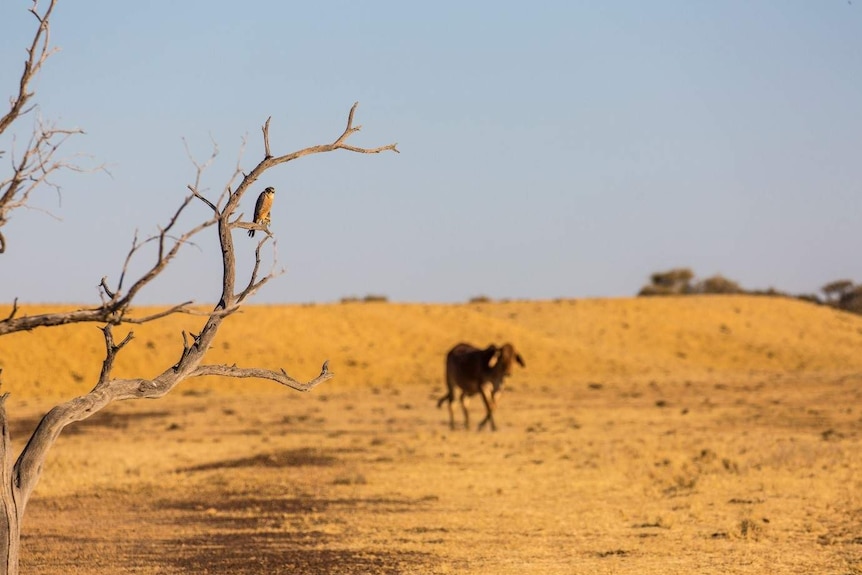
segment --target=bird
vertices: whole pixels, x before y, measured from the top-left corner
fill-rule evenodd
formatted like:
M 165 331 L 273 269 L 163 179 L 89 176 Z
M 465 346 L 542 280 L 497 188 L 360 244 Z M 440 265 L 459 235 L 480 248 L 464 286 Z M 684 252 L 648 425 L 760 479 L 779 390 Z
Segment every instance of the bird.
M 255 206 L 253 220 L 254 223 L 268 227 L 271 221 L 270 217 L 275 191 L 273 187 L 269 185 L 258 197 Z M 255 230 L 251 228 L 248 232 L 249 237 L 254 237 Z

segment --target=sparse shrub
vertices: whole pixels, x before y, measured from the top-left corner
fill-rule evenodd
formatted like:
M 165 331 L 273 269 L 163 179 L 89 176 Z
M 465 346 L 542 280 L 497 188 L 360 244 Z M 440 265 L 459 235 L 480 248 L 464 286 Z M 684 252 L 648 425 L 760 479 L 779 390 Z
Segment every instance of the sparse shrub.
M 646 285 L 639 291 L 638 296 L 660 296 L 673 295 L 674 292 L 669 288 L 664 286 L 652 285 Z
M 731 294 L 754 293 L 745 291 L 738 283 L 718 274 L 700 281 L 694 282 L 695 276 L 690 268 L 675 268 L 664 272 L 653 273 L 650 277 L 651 283 L 641 288 L 638 294 L 640 296 L 656 296 L 698 294 Z M 768 295 L 782 295 L 771 288 L 766 292 L 758 292 Z
M 827 302 L 832 303 L 837 303 L 848 293 L 854 289 L 854 284 L 851 280 L 844 279 L 831 282 L 825 285 L 820 290 L 825 294 Z
M 367 303 L 376 302 L 388 302 L 388 297 L 384 295 L 376 294 L 367 294 L 362 300 Z
M 862 285 L 858 285 L 843 294 L 842 295 L 838 303 L 838 308 L 858 314 L 862 314 Z
M 489 303 L 493 301 L 489 296 L 485 295 L 477 295 L 479 296 L 474 296 L 469 299 L 469 303 Z
M 670 295 L 692 293 L 691 282 L 694 276 L 693 272 L 688 268 L 677 268 L 662 272 L 658 272 L 654 273 L 650 276 L 651 284 L 643 287 L 638 295 Z
M 746 292 L 737 283 L 720 275 L 716 275 L 697 283 L 693 289 L 693 293 L 706 294 L 737 294 Z
M 803 297 L 801 296 L 794 296 L 785 292 L 780 291 L 773 287 L 770 287 L 764 290 L 742 290 L 742 293 L 746 293 L 752 295 L 758 295 L 780 297 Z
M 659 296 L 693 294 L 736 294 L 759 295 L 777 297 L 790 297 L 813 304 L 826 305 L 845 311 L 862 315 L 862 284 L 854 284 L 853 280 L 841 279 L 826 284 L 820 289 L 825 295 L 825 301 L 816 294 L 804 294 L 794 295 L 779 291 L 773 287 L 763 290 L 746 290 L 737 283 L 718 274 L 692 284 L 695 274 L 688 268 L 676 268 L 663 272 L 653 273 L 650 277 L 651 283 L 642 287 L 637 296 Z
M 771 287 L 766 290 L 746 290 L 737 283 L 718 274 L 692 284 L 694 275 L 690 268 L 676 268 L 663 272 L 653 273 L 650 277 L 651 283 L 642 287 L 637 296 L 660 296 L 694 294 L 737 294 L 760 295 L 778 297 L 792 297 L 798 300 L 819 305 L 825 304 L 841 310 L 862 315 L 862 284 L 856 285 L 852 280 L 842 279 L 825 284 L 821 289 L 825 296 L 825 301 L 815 294 L 804 294 L 794 295 L 783 292 Z
M 850 280 L 843 279 L 828 283 L 820 289 L 826 295 L 825 302 L 821 302 L 834 308 L 853 313 L 862 314 L 862 284 L 856 285 Z
M 800 294 L 795 297 L 803 301 L 820 305 L 824 303 L 820 298 L 820 297 L 815 294 Z
M 658 272 L 651 275 L 651 281 L 653 285 L 669 288 L 674 293 L 688 293 L 690 290 L 690 285 L 691 281 L 694 277 L 692 270 L 688 268 L 677 268 L 664 272 Z
M 388 297 L 384 295 L 374 294 L 368 294 L 361 298 L 352 295 L 343 297 L 340 299 L 340 303 L 345 304 L 352 303 L 356 303 L 363 302 L 361 303 L 382 302 L 388 302 Z

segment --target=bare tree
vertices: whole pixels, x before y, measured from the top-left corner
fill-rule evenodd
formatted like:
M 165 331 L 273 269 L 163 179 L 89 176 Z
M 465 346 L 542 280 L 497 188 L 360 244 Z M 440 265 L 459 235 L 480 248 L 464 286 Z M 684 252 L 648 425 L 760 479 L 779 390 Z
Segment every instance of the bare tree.
M 67 312 L 18 317 L 16 304 L 7 318 L 0 320 L 0 335 L 78 322 L 103 322 L 105 355 L 98 381 L 90 392 L 58 405 L 45 414 L 18 457 L 13 459 L 5 402 L 8 393 L 0 397 L 0 575 L 18 574 L 21 523 L 30 497 L 40 477 L 48 452 L 66 426 L 89 417 L 118 400 L 162 397 L 188 378 L 211 375 L 267 379 L 298 391 L 308 391 L 333 376 L 325 361 L 318 376 L 307 382 L 296 381 L 283 369 L 204 364 L 204 359 L 224 321 L 279 273 L 274 265 L 268 273 L 261 272 L 261 250 L 275 239 L 269 230 L 256 223 L 244 220 L 237 210 L 247 190 L 270 169 L 307 155 L 342 150 L 368 155 L 397 150 L 396 143 L 368 149 L 346 143 L 361 127 L 353 124 L 357 103 L 350 108 L 344 131 L 331 143 L 312 146 L 282 155 L 272 154 L 269 140 L 270 118 L 261 126 L 265 155 L 247 174 L 238 166 L 217 199 L 207 198 L 200 188 L 201 175 L 216 156 L 215 150 L 207 162 L 195 164 L 197 172 L 194 184 L 164 225 L 155 234 L 144 239 L 135 238 L 115 282 L 103 277 L 99 284 L 102 296 L 100 305 Z M 117 356 L 135 337 L 131 330 L 117 342 L 113 329 L 126 324 L 146 323 L 176 313 L 193 313 L 190 302 L 183 302 L 146 317 L 136 317 L 129 311 L 135 296 L 169 266 L 183 247 L 212 228 L 218 235 L 222 256 L 221 297 L 209 313 L 202 314 L 200 333 L 182 333 L 176 361 L 154 378 L 113 378 L 112 369 Z M 50 160 L 61 140 L 77 132 L 39 128 L 22 160 L 13 163 L 12 176 L 0 183 L 0 228 L 11 210 L 27 205 L 30 192 L 48 183 L 50 173 L 74 166 Z M 0 121 L 0 134 L 31 108 L 25 107 L 33 94 L 27 90 L 30 82 L 51 52 L 48 42 L 49 18 L 57 0 L 40 13 L 36 1 L 31 9 L 39 23 L 21 79 L 17 97 L 13 97 L 11 109 Z M 260 229 L 266 233 L 253 247 L 254 264 L 248 278 L 238 281 L 233 233 L 236 229 Z M 196 201 L 207 207 L 207 217 L 185 229 L 179 229 L 180 216 Z M 143 246 L 155 245 L 155 259 L 138 277 L 128 279 L 130 263 L 144 257 Z M 0 234 L 0 248 L 5 248 L 5 240 Z

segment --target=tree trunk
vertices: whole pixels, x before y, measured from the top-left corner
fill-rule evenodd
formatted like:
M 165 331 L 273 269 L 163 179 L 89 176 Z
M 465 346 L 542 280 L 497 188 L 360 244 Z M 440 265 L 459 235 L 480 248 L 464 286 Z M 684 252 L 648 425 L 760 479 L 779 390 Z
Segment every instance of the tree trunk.
M 20 546 L 20 519 L 11 486 L 4 484 L 0 501 L 3 509 L 0 515 L 0 575 L 17 575 Z
M 5 404 L 7 394 L 3 394 L 0 398 L 0 455 L 0 514 L 0 575 L 17 575 L 20 547 L 20 527 L 25 505 L 19 503 L 18 497 L 19 493 L 14 476 L 14 468 L 11 449 L 11 439 L 7 422 Z

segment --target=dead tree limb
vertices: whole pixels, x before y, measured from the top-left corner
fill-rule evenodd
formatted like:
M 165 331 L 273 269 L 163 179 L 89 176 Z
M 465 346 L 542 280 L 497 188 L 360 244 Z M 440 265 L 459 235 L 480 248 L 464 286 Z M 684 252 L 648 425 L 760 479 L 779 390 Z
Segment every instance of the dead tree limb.
M 22 208 L 29 208 L 31 194 L 40 188 L 49 187 L 60 193 L 60 188 L 52 179 L 52 175 L 61 171 L 87 172 L 94 171 L 106 171 L 104 165 L 90 169 L 82 167 L 75 159 L 60 158 L 58 151 L 70 137 L 84 133 L 79 128 L 63 129 L 37 116 L 29 139 L 20 151 L 15 149 L 16 138 L 11 138 L 10 163 L 10 176 L 0 176 L 0 255 L 7 249 L 7 242 L 2 230 L 13 212 Z M 0 117 L 0 135 L 4 135 L 11 127 L 37 107 L 30 103 L 34 95 L 31 85 L 40 72 L 44 64 L 57 50 L 50 45 L 50 19 L 58 0 L 50 0 L 45 10 L 40 10 L 38 0 L 33 0 L 29 11 L 36 19 L 38 25 L 34 33 L 15 92 L 10 98 L 8 111 Z M 1 158 L 5 151 L 0 151 Z
M 51 0 L 43 13 L 39 13 L 37 0 L 34 0 L 30 10 L 37 20 L 39 24 L 32 41 L 27 51 L 28 57 L 24 64 L 24 69 L 20 77 L 17 94 L 11 97 L 10 109 L 4 116 L 0 117 L 0 133 L 4 132 L 16 119 L 29 111 L 24 107 L 34 94 L 29 91 L 29 85 L 38 74 L 43 64 L 57 50 L 50 48 L 50 18 L 56 4 L 57 0 Z

